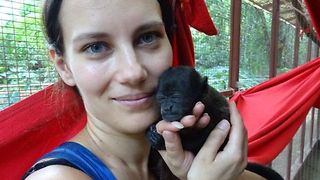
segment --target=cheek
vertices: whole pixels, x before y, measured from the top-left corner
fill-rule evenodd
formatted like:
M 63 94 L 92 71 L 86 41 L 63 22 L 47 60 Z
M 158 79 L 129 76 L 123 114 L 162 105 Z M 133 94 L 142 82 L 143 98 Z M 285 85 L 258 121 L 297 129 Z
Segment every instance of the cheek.
M 156 77 L 159 78 L 160 75 L 167 69 L 172 66 L 172 50 L 170 45 L 168 45 L 168 46 L 164 51 L 163 49 L 162 53 L 158 54 L 155 56 L 150 57 L 148 64 L 149 67 Z M 151 58 L 151 62 L 150 60 Z
M 97 74 L 99 74 L 97 70 L 91 67 L 86 67 L 84 68 L 77 68 L 74 72 L 75 76 L 76 75 L 75 79 L 76 83 L 79 88 L 83 87 L 87 87 L 85 88 L 90 89 L 94 87 L 96 83 L 100 82 L 99 78 L 102 76 L 97 76 Z
M 74 62 L 70 64 L 71 66 L 71 70 L 73 74 L 76 85 L 80 91 L 82 95 L 90 93 L 95 93 L 100 92 L 108 81 L 107 80 L 107 76 L 105 73 L 105 68 L 103 71 L 103 65 L 99 64 L 91 63 L 87 63 L 81 62 L 81 60 L 77 61 L 79 62 Z

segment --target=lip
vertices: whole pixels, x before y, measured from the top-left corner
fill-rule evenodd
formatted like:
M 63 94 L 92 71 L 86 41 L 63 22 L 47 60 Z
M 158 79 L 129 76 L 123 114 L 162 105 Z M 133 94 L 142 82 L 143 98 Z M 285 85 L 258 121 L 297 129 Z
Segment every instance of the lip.
M 112 100 L 120 104 L 121 105 L 129 108 L 138 109 L 146 107 L 152 102 L 153 94 L 154 93 L 141 93 L 137 94 L 132 94 L 116 97 L 117 98 L 112 98 Z

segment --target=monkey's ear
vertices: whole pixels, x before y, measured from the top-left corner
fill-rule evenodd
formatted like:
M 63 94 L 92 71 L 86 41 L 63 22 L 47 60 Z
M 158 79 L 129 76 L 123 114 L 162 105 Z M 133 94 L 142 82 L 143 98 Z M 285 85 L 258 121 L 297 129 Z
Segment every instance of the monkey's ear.
M 208 77 L 206 76 L 205 75 L 202 79 L 202 80 L 204 84 L 208 84 Z
M 202 79 L 202 84 L 201 82 L 202 86 L 202 91 L 203 93 L 207 93 L 209 88 L 208 87 L 208 77 L 206 76 L 205 75 Z

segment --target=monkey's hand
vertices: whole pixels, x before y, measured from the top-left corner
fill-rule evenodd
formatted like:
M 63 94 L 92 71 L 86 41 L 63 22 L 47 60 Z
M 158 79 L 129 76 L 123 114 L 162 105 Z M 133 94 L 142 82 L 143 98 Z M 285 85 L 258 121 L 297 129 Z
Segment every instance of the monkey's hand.
M 164 140 L 162 136 L 162 135 L 159 134 L 156 129 L 156 125 L 154 124 L 152 124 L 148 129 L 146 133 L 147 138 L 152 148 L 159 150 L 163 150 L 165 149 L 165 145 Z

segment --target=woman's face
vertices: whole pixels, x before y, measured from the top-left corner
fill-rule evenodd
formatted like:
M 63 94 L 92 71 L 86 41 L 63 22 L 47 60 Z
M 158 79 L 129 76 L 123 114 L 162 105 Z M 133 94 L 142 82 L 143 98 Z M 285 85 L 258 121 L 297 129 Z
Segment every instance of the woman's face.
M 128 133 L 135 133 L 144 131 L 152 123 L 158 119 L 158 108 L 154 99 L 154 90 L 156 86 L 159 75 L 172 64 L 172 53 L 171 46 L 167 37 L 161 15 L 160 7 L 157 0 L 65 0 L 62 5 L 59 17 L 61 24 L 65 51 L 63 61 L 56 61 L 56 66 L 63 80 L 69 85 L 77 87 L 83 99 L 88 114 L 88 118 L 97 120 L 102 122 L 99 127 L 119 132 Z

